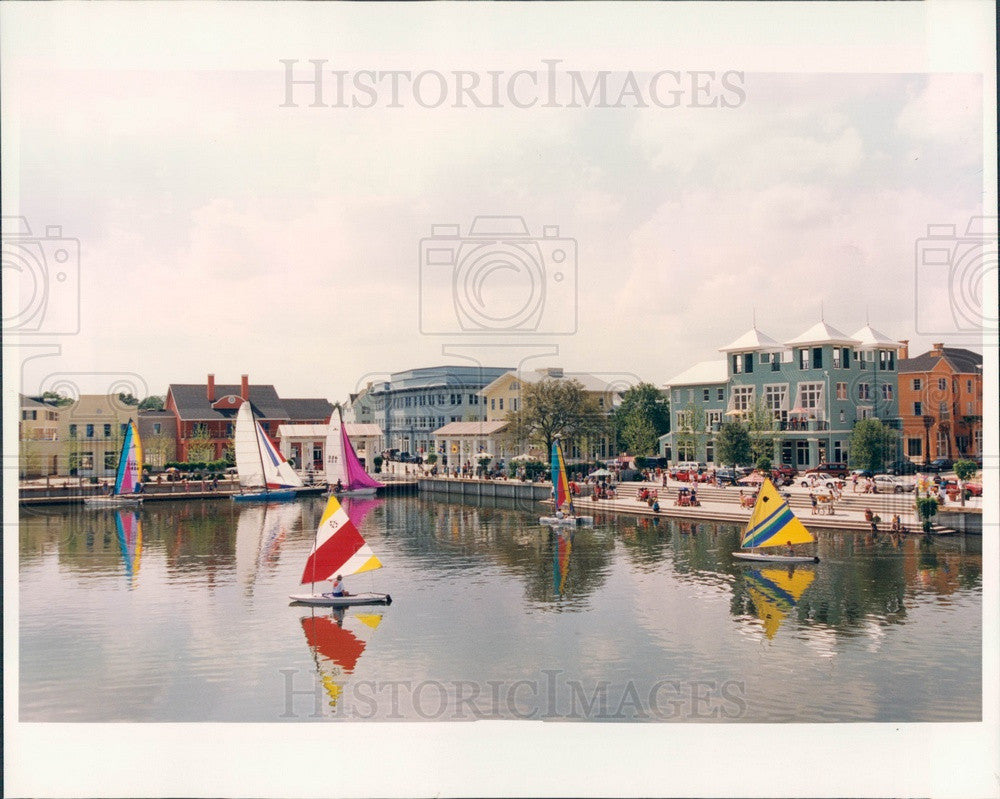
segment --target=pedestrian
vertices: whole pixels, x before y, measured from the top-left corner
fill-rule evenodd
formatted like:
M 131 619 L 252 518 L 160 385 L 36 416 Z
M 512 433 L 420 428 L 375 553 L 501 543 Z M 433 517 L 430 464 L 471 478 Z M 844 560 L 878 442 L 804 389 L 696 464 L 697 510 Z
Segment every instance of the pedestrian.
M 818 511 L 818 501 L 816 497 L 811 490 L 809 493 L 809 497 L 811 504 L 811 511 L 812 515 L 817 515 Z

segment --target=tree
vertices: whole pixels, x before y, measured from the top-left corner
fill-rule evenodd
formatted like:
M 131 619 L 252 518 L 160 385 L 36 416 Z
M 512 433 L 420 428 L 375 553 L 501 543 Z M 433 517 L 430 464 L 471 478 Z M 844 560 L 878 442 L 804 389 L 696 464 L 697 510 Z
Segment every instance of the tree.
M 705 436 L 706 417 L 703 409 L 692 402 L 687 405 L 684 411 L 678 414 L 677 442 L 678 450 L 675 460 L 693 460 L 697 458 L 701 443 Z
M 131 393 L 119 392 L 117 396 L 118 401 L 127 406 L 138 406 L 140 403 L 138 399 Z
M 739 421 L 730 421 L 722 424 L 718 433 L 715 438 L 715 456 L 718 463 L 737 465 L 749 463 L 751 458 L 751 439 L 746 425 Z
M 196 424 L 192 434 L 188 439 L 187 456 L 187 462 L 206 462 L 214 459 L 215 451 L 214 446 L 211 441 L 207 426 L 203 424 Z
M 778 425 L 773 412 L 762 400 L 758 400 L 748 410 L 744 418 L 750 440 L 751 460 L 756 467 L 766 471 L 770 469 L 776 432 Z
M 143 411 L 163 411 L 165 404 L 165 396 L 150 395 L 138 403 L 138 410 Z
M 53 391 L 44 391 L 41 396 L 37 398 L 39 401 L 54 405 L 58 407 L 63 407 L 67 405 L 73 404 L 74 400 L 71 398 Z
M 938 507 L 938 500 L 934 497 L 919 497 L 916 501 L 917 511 L 919 516 L 922 520 L 922 528 L 925 533 L 931 532 L 931 520 L 936 514 Z
M 966 495 L 965 482 L 974 475 L 978 468 L 977 464 L 971 460 L 964 459 L 954 462 L 953 469 L 959 482 L 961 505 L 965 506 Z
M 625 391 L 621 402 L 612 415 L 611 419 L 618 440 L 630 453 L 639 454 L 656 452 L 660 436 L 670 431 L 670 402 L 661 390 L 649 383 L 640 383 Z
M 556 436 L 560 436 L 566 446 L 581 443 L 589 438 L 598 436 L 607 431 L 607 420 L 595 397 L 587 393 L 580 381 L 572 380 L 544 380 L 523 385 L 522 405 L 519 410 L 508 413 L 505 438 L 521 448 L 525 443 L 542 447 L 548 453 Z
M 868 418 L 857 422 L 852 433 L 849 445 L 849 462 L 853 467 L 875 471 L 881 471 L 885 460 L 894 453 L 896 444 L 895 433 L 878 419 Z

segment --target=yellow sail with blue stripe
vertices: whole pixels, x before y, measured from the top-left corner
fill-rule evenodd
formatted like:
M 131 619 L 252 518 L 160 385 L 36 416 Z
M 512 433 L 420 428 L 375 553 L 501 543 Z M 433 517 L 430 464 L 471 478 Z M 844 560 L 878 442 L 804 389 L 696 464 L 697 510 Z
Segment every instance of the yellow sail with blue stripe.
M 773 484 L 769 479 L 765 479 L 761 487 L 750 519 L 741 543 L 741 548 L 771 547 L 809 543 L 815 540 L 813 536 L 794 514 L 786 501 L 782 498 Z
M 814 580 L 815 576 L 810 569 L 789 570 L 771 569 L 750 572 L 743 577 L 757 614 L 763 623 L 766 636 L 771 640 L 783 621 L 794 609 L 801 596 Z

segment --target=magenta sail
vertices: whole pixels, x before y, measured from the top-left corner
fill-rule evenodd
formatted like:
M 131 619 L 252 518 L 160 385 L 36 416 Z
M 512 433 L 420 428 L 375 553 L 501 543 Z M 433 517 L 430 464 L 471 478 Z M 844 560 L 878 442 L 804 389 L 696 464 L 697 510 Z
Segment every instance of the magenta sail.
M 376 489 L 384 485 L 370 476 L 361 464 L 347 435 L 346 428 L 342 422 L 340 431 L 343 443 L 343 451 L 349 490 L 368 488 Z

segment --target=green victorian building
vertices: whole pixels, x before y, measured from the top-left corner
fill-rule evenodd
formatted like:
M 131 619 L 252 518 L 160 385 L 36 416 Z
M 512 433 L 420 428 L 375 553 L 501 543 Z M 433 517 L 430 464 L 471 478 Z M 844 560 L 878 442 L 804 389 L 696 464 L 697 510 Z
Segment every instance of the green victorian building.
M 698 363 L 665 384 L 673 415 L 671 432 L 661 438 L 661 454 L 675 461 L 714 462 L 714 439 L 723 421 L 754 416 L 773 419 L 773 463 L 806 470 L 823 462 L 846 462 L 852 430 L 858 420 L 875 417 L 894 429 L 900 428 L 897 392 L 897 362 L 901 344 L 867 325 L 849 337 L 823 321 L 783 344 L 755 328 L 720 350 L 724 358 Z

